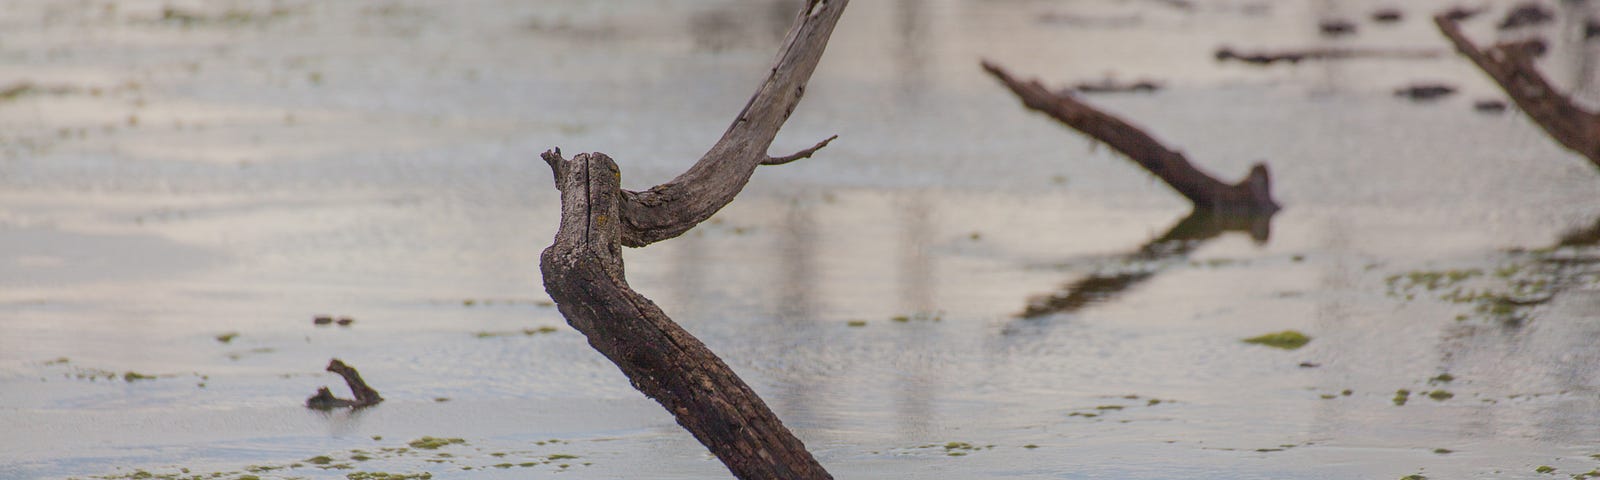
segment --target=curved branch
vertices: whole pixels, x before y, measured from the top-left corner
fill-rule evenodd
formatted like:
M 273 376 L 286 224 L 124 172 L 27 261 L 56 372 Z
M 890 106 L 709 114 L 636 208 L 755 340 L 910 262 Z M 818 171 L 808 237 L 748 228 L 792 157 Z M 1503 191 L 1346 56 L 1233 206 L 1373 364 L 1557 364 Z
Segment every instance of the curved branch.
M 1596 167 L 1600 167 L 1600 116 L 1576 106 L 1570 99 L 1551 86 L 1533 63 L 1533 58 L 1525 43 L 1498 44 L 1483 50 L 1472 43 L 1460 30 L 1456 20 L 1446 15 L 1439 15 L 1433 19 L 1441 32 L 1453 44 L 1459 53 L 1467 57 L 1500 86 L 1516 105 L 1551 137 L 1566 148 L 1587 157 Z
M 1280 208 L 1271 197 L 1269 175 L 1266 166 L 1259 163 L 1253 166 L 1249 175 L 1237 184 L 1229 185 L 1199 170 L 1182 154 L 1166 147 L 1145 132 L 1119 118 L 1098 110 L 1071 97 L 1052 93 L 1036 80 L 1019 81 L 993 62 L 982 61 L 983 68 L 1011 90 L 1029 108 L 1046 114 L 1065 124 L 1118 151 L 1163 181 L 1192 202 L 1197 209 L 1267 213 L 1276 211 Z
M 615 163 L 602 153 L 588 153 L 567 160 L 550 155 L 562 198 L 562 221 L 554 242 L 540 257 L 544 286 L 570 324 L 586 336 L 590 345 L 616 364 L 639 391 L 656 400 L 740 479 L 828 479 L 832 478 L 750 387 L 700 341 L 672 321 L 652 301 L 630 289 L 625 278 L 620 245 L 626 227 L 617 221 L 621 208 L 620 173 Z
M 687 171 L 670 181 L 641 192 L 625 191 L 622 212 L 625 224 L 623 245 L 637 247 L 678 236 L 710 217 L 727 204 L 740 192 L 757 167 L 769 161 L 767 149 L 802 97 L 808 80 L 819 62 L 834 27 L 849 0 L 809 0 L 786 36 L 780 55 L 767 77 L 719 140 Z

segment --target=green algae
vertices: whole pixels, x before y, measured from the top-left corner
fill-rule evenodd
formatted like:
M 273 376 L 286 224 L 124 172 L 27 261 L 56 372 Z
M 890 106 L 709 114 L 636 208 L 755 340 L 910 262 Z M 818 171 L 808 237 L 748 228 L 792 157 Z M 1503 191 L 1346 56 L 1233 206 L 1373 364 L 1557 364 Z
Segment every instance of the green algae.
M 465 444 L 465 440 L 461 438 L 442 438 L 425 436 L 407 443 L 412 448 L 428 450 L 432 450 L 453 444 Z
M 353 472 L 345 475 L 347 480 L 428 480 L 433 477 L 430 472 L 413 473 L 363 472 Z
M 1556 468 L 1546 465 L 1542 465 L 1534 469 L 1535 472 L 1540 473 L 1547 474 L 1555 472 Z
M 239 336 L 239 332 L 228 332 L 221 334 L 217 335 L 215 338 L 218 342 L 226 344 L 230 342 Z
M 327 465 L 332 463 L 333 459 L 327 456 L 323 455 L 313 457 L 303 460 L 307 463 L 314 465 Z
M 1428 393 L 1427 396 L 1432 399 L 1436 401 L 1443 401 L 1454 397 L 1453 393 L 1443 390 L 1435 390 Z
M 1406 404 L 1409 398 L 1411 391 L 1407 389 L 1398 389 L 1392 401 L 1397 406 L 1402 406 Z
M 1311 338 L 1298 331 L 1292 330 L 1286 330 L 1279 332 L 1266 334 L 1254 337 L 1244 339 L 1242 342 L 1261 345 L 1288 350 L 1294 350 L 1302 347 L 1311 341 Z
M 153 380 L 157 378 L 156 376 L 142 374 L 137 372 L 129 371 L 122 375 L 123 380 L 129 383 L 142 380 Z
M 847 326 L 852 327 L 864 327 L 868 324 L 866 320 L 847 320 Z

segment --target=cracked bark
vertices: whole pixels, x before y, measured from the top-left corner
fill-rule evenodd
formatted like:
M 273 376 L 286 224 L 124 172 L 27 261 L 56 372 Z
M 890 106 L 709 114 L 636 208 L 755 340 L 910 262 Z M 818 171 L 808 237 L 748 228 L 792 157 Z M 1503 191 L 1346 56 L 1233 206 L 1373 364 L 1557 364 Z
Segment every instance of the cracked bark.
M 1270 195 L 1270 177 L 1267 167 L 1260 163 L 1253 165 L 1248 176 L 1236 184 L 1227 184 L 1198 169 L 1181 153 L 1167 148 L 1147 133 L 1123 120 L 1094 108 L 1069 96 L 1054 94 L 1036 80 L 1023 81 L 1016 79 L 995 63 L 983 60 L 982 67 L 1013 92 L 1027 108 L 1044 113 L 1125 155 L 1191 201 L 1197 210 L 1247 214 L 1271 214 L 1280 208 Z
M 1433 19 L 1441 32 L 1453 44 L 1458 52 L 1469 59 L 1501 87 L 1516 105 L 1551 137 L 1566 148 L 1586 157 L 1595 167 L 1600 168 L 1600 115 L 1580 108 L 1547 81 L 1534 64 L 1528 42 L 1501 43 L 1482 50 L 1460 31 L 1457 21 L 1443 14 Z
M 684 234 L 734 199 L 758 166 L 783 164 L 811 156 L 834 138 L 791 155 L 771 157 L 766 150 L 801 98 L 847 0 L 809 0 L 793 24 L 772 71 L 720 139 L 697 163 L 673 180 L 641 192 L 622 190 L 620 167 L 604 153 L 583 153 L 566 160 L 557 148 L 541 155 L 551 169 L 562 200 L 561 224 L 553 244 L 540 256 L 544 287 L 570 325 L 586 336 L 589 344 L 618 366 L 636 389 L 660 403 L 687 430 L 741 479 L 832 479 L 828 473 L 745 382 L 699 340 L 671 320 L 656 304 L 627 286 L 620 247 L 638 247 Z

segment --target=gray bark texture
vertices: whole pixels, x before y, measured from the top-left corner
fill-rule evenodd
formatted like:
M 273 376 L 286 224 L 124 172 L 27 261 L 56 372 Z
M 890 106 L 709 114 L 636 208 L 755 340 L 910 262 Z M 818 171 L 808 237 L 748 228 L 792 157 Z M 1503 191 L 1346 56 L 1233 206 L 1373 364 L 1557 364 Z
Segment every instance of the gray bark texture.
M 1457 21 L 1446 15 L 1439 15 L 1433 19 L 1442 34 L 1453 43 L 1458 52 L 1469 59 L 1498 84 L 1517 106 L 1550 136 L 1563 146 L 1589 159 L 1591 163 L 1600 169 L 1600 115 L 1580 108 L 1548 82 L 1533 63 L 1533 55 L 1527 42 L 1498 44 L 1482 50 L 1460 31 Z
M 1119 118 L 1094 108 L 1070 96 L 1053 93 L 1035 80 L 1023 81 L 1015 78 L 995 63 L 984 61 L 982 67 L 1013 92 L 1027 108 L 1046 114 L 1121 153 L 1157 177 L 1191 201 L 1197 210 L 1247 214 L 1272 213 L 1280 208 L 1271 196 L 1269 171 L 1264 164 L 1256 163 L 1246 178 L 1236 184 L 1227 184 L 1196 168 L 1182 153 L 1169 149 L 1140 129 Z
M 659 403 L 740 479 L 832 479 L 830 475 L 745 382 L 699 340 L 672 321 L 656 304 L 627 286 L 621 246 L 642 246 L 681 235 L 733 200 L 758 166 L 782 164 L 810 156 L 833 139 L 784 157 L 769 157 L 766 150 L 799 101 L 848 0 L 809 0 L 791 27 L 772 71 L 718 142 L 689 170 L 667 183 L 642 192 L 622 190 L 620 167 L 604 153 L 585 153 L 566 160 L 557 149 L 541 155 L 551 168 L 563 203 L 561 223 L 553 244 L 542 253 L 541 268 L 545 288 L 569 323 L 588 338 L 589 344 L 618 366 L 635 388 Z

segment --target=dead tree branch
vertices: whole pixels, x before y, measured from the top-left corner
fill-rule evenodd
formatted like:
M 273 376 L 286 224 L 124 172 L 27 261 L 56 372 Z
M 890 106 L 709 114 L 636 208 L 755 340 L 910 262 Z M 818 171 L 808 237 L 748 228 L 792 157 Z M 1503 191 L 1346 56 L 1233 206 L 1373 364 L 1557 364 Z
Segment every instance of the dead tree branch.
M 721 138 L 694 166 L 668 183 L 640 192 L 622 190 L 620 169 L 611 158 L 601 153 L 579 154 L 568 160 L 557 149 L 541 155 L 551 168 L 562 199 L 562 221 L 553 244 L 540 256 L 544 286 L 570 325 L 585 335 L 591 345 L 618 366 L 637 390 L 656 400 L 740 479 L 828 479 L 832 478 L 750 387 L 700 341 L 672 321 L 660 308 L 626 284 L 621 246 L 643 246 L 683 234 L 734 199 L 760 164 L 774 165 L 809 157 L 833 138 L 792 155 L 773 158 L 766 151 L 796 105 L 848 0 L 809 0 L 792 27 L 772 72 Z
M 1020 81 L 995 64 L 985 60 L 982 67 L 1010 89 L 1026 107 L 1044 113 L 1125 155 L 1191 201 L 1196 209 L 1235 212 L 1271 213 L 1280 208 L 1271 197 L 1269 174 L 1266 165 L 1258 163 L 1253 166 L 1248 177 L 1236 184 L 1229 185 L 1197 169 L 1180 153 L 1167 148 L 1142 130 L 1116 117 L 1096 109 L 1069 96 L 1053 94 L 1036 80 Z
M 337 359 L 332 359 L 326 368 L 327 371 L 340 375 L 345 381 L 355 398 L 354 400 L 337 398 L 333 395 L 328 387 L 320 387 L 315 395 L 307 399 L 306 404 L 308 408 L 328 410 L 327 409 L 350 407 L 358 408 L 376 405 L 384 400 L 377 391 L 366 384 L 356 370 Z
M 1456 21 L 1441 14 L 1433 19 L 1443 35 L 1452 42 L 1459 53 L 1467 57 L 1500 86 L 1516 105 L 1549 135 L 1564 147 L 1588 158 L 1596 167 L 1600 169 L 1600 117 L 1575 105 L 1570 98 L 1556 90 L 1544 77 L 1533 63 L 1533 53 L 1525 42 L 1499 44 L 1481 50 L 1462 33 Z
M 742 189 L 757 167 L 764 164 L 779 164 L 805 157 L 829 142 L 823 141 L 813 148 L 795 155 L 771 159 L 767 152 L 775 136 L 800 101 L 808 81 L 822 55 L 827 41 L 848 0 L 810 0 L 787 35 L 778 60 L 769 75 L 718 141 L 687 171 L 670 181 L 642 192 L 624 191 L 622 208 L 625 218 L 623 245 L 637 247 L 678 236 L 709 217 L 732 200 Z

